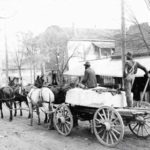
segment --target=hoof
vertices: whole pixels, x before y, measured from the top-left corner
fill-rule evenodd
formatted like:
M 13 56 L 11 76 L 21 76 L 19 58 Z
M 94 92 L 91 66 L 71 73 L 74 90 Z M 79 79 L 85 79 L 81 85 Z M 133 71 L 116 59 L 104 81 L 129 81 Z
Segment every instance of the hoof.
M 49 123 L 45 120 L 44 120 L 44 124 Z
M 55 130 L 54 126 L 48 126 L 48 130 Z
M 33 126 L 32 122 L 31 124 L 30 122 L 29 126 Z

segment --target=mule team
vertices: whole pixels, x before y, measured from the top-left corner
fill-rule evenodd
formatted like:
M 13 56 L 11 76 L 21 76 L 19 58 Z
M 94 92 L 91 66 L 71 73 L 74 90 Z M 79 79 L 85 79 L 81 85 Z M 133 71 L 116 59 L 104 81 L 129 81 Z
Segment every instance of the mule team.
M 45 123 L 47 123 L 49 119 L 49 128 L 51 128 L 50 124 L 51 125 L 52 125 L 50 121 L 52 121 L 52 113 L 51 103 L 55 101 L 56 104 L 59 104 L 65 101 L 65 94 L 67 90 L 66 89 L 70 88 L 69 86 L 65 87 L 52 87 L 54 86 L 42 87 L 42 84 L 44 83 L 41 82 L 37 84 L 37 79 L 34 85 L 30 85 L 30 84 L 24 87 L 15 84 L 13 78 L 12 81 L 9 77 L 9 83 L 7 87 L 4 87 L 0 88 L 0 104 L 1 118 L 5 117 L 4 116 L 3 113 L 3 109 L 2 104 L 7 104 L 5 105 L 9 108 L 10 114 L 9 120 L 12 121 L 13 117 L 13 109 L 14 111 L 14 116 L 18 115 L 17 114 L 17 103 L 19 103 L 20 107 L 20 116 L 22 116 L 22 102 L 25 102 L 29 109 L 29 114 L 28 118 L 32 119 L 31 120 L 30 123 L 32 126 L 33 122 L 33 111 L 35 110 L 38 116 L 38 124 L 40 124 L 40 112 L 39 108 L 41 108 L 41 111 L 44 112 L 45 116 L 44 124 Z M 36 86 L 39 85 L 41 86 Z

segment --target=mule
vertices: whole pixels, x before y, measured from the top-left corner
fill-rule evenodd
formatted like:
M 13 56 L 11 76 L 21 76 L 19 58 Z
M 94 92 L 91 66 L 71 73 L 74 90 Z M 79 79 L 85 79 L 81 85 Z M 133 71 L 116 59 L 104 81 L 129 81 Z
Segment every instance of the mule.
M 30 124 L 32 127 L 33 123 L 33 110 L 36 110 L 38 117 L 38 123 L 40 126 L 40 113 L 39 108 L 43 111 L 45 115 L 45 119 L 44 122 L 47 123 L 47 118 L 48 120 L 47 116 L 49 111 L 51 111 L 51 103 L 54 102 L 54 95 L 52 91 L 48 88 L 47 87 L 43 87 L 41 88 L 32 88 L 28 94 L 27 97 L 28 102 L 29 106 L 30 120 Z M 50 120 L 49 129 L 51 124 L 52 119 Z M 50 118 L 50 115 L 49 116 Z
M 19 102 L 20 110 L 20 116 L 24 115 L 23 114 L 22 111 L 21 107 L 22 109 L 22 102 L 24 102 L 27 106 L 28 108 L 28 104 L 27 99 L 25 94 L 24 96 L 23 89 L 22 91 L 23 87 L 21 85 L 16 83 L 16 78 L 15 77 L 11 79 L 9 76 L 9 81 L 8 85 L 12 88 L 15 96 L 14 103 L 14 107 L 15 109 L 14 116 L 18 115 L 17 114 L 17 105 Z
M 14 97 L 13 89 L 12 88 L 8 86 L 9 87 L 4 87 L 0 88 L 0 103 L 1 117 L 1 118 L 5 117 L 3 115 L 2 104 L 5 103 L 7 104 L 5 105 L 9 108 L 10 114 L 9 120 L 12 121 L 13 119 L 12 111 L 13 107 L 14 100 L 15 96 Z

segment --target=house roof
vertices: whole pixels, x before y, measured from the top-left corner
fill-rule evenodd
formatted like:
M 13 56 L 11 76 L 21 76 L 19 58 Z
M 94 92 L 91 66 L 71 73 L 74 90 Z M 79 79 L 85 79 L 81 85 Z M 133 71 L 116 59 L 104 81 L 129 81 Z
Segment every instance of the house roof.
M 104 41 L 100 42 L 92 42 L 93 45 L 98 47 L 101 48 L 115 48 L 115 42 L 113 40 L 112 42 L 108 41 Z
M 97 75 L 105 76 L 116 77 L 122 77 L 122 63 L 121 59 L 117 60 L 113 60 L 109 58 L 107 59 L 91 61 L 90 64 L 91 62 L 91 69 L 92 67 L 96 74 Z M 78 76 L 83 76 L 84 74 L 84 62 L 81 62 L 75 66 L 71 68 L 69 68 L 71 69 L 63 74 L 67 75 Z M 139 63 L 147 68 L 147 70 L 150 70 L 150 57 L 142 57 L 140 58 L 135 58 L 135 61 L 139 62 Z M 138 71 L 136 75 L 138 77 L 140 77 L 144 75 L 144 72 L 142 70 L 138 69 Z

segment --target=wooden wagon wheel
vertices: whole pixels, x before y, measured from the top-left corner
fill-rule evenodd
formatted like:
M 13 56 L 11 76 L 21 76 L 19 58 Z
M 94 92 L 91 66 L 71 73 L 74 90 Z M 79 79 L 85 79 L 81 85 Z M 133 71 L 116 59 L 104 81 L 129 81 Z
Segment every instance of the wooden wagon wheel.
M 57 107 L 55 112 L 54 113 L 54 119 L 53 117 L 54 121 L 54 126 L 59 133 L 65 136 L 69 135 L 73 127 L 73 118 L 70 110 L 66 104 L 63 104 Z
M 102 106 L 95 112 L 93 120 L 94 130 L 94 132 L 97 138 L 100 143 L 106 146 L 112 147 L 116 145 L 123 139 L 124 133 L 124 124 L 122 119 L 120 115 L 116 110 L 111 107 L 107 106 Z
M 143 115 L 143 116 L 141 115 L 136 117 L 136 121 L 132 122 L 129 123 L 129 127 L 132 133 L 138 137 L 145 138 L 149 137 L 150 135 L 150 115 Z

